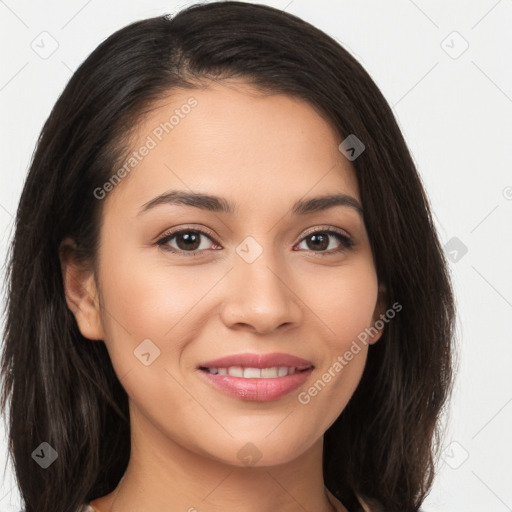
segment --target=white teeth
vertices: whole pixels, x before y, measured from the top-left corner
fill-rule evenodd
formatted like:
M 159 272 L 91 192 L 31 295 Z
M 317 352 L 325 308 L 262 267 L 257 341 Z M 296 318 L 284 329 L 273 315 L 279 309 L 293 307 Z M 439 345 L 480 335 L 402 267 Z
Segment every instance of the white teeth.
M 205 369 L 211 374 L 228 375 L 236 377 L 250 378 L 273 378 L 282 377 L 296 373 L 296 367 L 283 367 L 256 368 L 248 367 L 244 368 L 236 366 L 225 368 L 216 368 L 214 367 Z
M 286 376 L 288 373 L 288 368 L 286 367 L 279 367 L 278 371 L 278 375 L 279 377 Z
M 246 378 L 261 378 L 261 369 L 257 368 L 244 368 L 243 373 L 243 377 Z
M 244 371 L 242 367 L 229 367 L 227 370 L 227 374 L 231 376 L 239 377 L 243 377 Z
M 277 368 L 273 367 L 275 368 L 265 368 L 261 369 L 261 377 L 264 378 L 274 378 L 278 377 L 278 373 Z

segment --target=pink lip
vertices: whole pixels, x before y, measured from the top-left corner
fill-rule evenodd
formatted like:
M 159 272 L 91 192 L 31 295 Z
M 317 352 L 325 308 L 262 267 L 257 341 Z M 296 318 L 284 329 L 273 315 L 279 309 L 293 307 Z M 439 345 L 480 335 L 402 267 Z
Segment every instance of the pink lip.
M 243 368 L 263 368 L 284 366 L 297 368 L 296 373 L 282 377 L 270 378 L 255 378 L 251 379 L 227 375 L 211 374 L 204 370 L 200 372 L 217 389 L 237 398 L 250 401 L 272 401 L 286 395 L 303 384 L 312 372 L 314 367 L 310 361 L 287 354 L 281 353 L 261 354 L 244 353 L 246 354 L 237 354 L 199 364 L 199 368 L 226 368 L 232 366 L 239 366 Z
M 197 367 L 218 368 L 226 368 L 230 366 L 236 366 L 256 368 L 264 368 L 280 366 L 295 367 L 298 369 L 305 369 L 313 366 L 312 362 L 289 354 L 283 353 L 255 354 L 257 353 L 244 353 L 240 354 L 236 354 L 201 363 Z

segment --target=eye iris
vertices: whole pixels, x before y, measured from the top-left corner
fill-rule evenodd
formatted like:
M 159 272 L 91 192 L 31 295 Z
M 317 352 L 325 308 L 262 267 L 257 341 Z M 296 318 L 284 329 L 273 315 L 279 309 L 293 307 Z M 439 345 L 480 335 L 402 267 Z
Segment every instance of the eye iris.
M 327 248 L 329 244 L 329 237 L 324 234 L 317 234 L 319 233 L 308 236 L 308 247 L 314 250 L 322 250 Z M 309 243 L 311 240 L 312 244 L 312 245 Z
M 200 243 L 200 234 L 195 232 L 188 231 L 183 233 L 177 234 L 176 237 L 177 244 L 180 249 L 187 250 L 195 250 L 199 247 Z M 180 244 L 180 241 L 184 241 L 186 244 Z

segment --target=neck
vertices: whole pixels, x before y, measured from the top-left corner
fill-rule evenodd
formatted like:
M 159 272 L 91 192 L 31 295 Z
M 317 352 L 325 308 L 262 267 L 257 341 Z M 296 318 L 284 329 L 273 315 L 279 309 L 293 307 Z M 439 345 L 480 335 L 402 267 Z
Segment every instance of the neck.
M 130 459 L 125 474 L 115 490 L 110 494 L 91 502 L 99 512 L 158 512 L 162 511 L 171 512 L 238 512 L 241 508 L 246 512 L 257 512 L 279 510 L 283 512 L 295 512 L 307 510 L 322 512 L 348 512 L 324 487 L 322 469 L 323 437 L 297 458 L 284 464 L 264 467 L 233 466 L 192 451 L 170 439 L 148 422 L 142 414 L 133 411 L 132 419 Z

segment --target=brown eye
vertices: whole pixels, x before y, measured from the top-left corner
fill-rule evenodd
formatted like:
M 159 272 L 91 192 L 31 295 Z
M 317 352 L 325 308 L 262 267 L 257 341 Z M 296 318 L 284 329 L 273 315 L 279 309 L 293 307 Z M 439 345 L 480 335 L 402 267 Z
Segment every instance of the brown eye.
M 339 232 L 332 230 L 324 230 L 322 231 L 318 230 L 318 231 L 311 233 L 304 237 L 301 244 L 306 243 L 306 249 L 314 252 L 325 253 L 326 255 L 335 253 L 349 249 L 353 246 L 353 242 L 351 238 Z M 331 241 L 336 238 L 339 244 L 336 248 L 336 243 Z
M 311 235 L 306 238 L 308 247 L 312 250 L 325 250 L 328 248 L 330 240 L 328 235 L 324 233 L 318 233 Z
M 182 229 L 166 234 L 156 242 L 156 244 L 169 251 L 180 253 L 191 253 L 188 255 L 194 255 L 208 249 L 212 245 L 213 241 L 211 237 L 201 230 L 189 229 Z
M 181 250 L 197 250 L 200 245 L 201 240 L 201 234 L 194 232 L 189 231 L 187 232 L 182 232 L 175 235 L 177 247 Z

